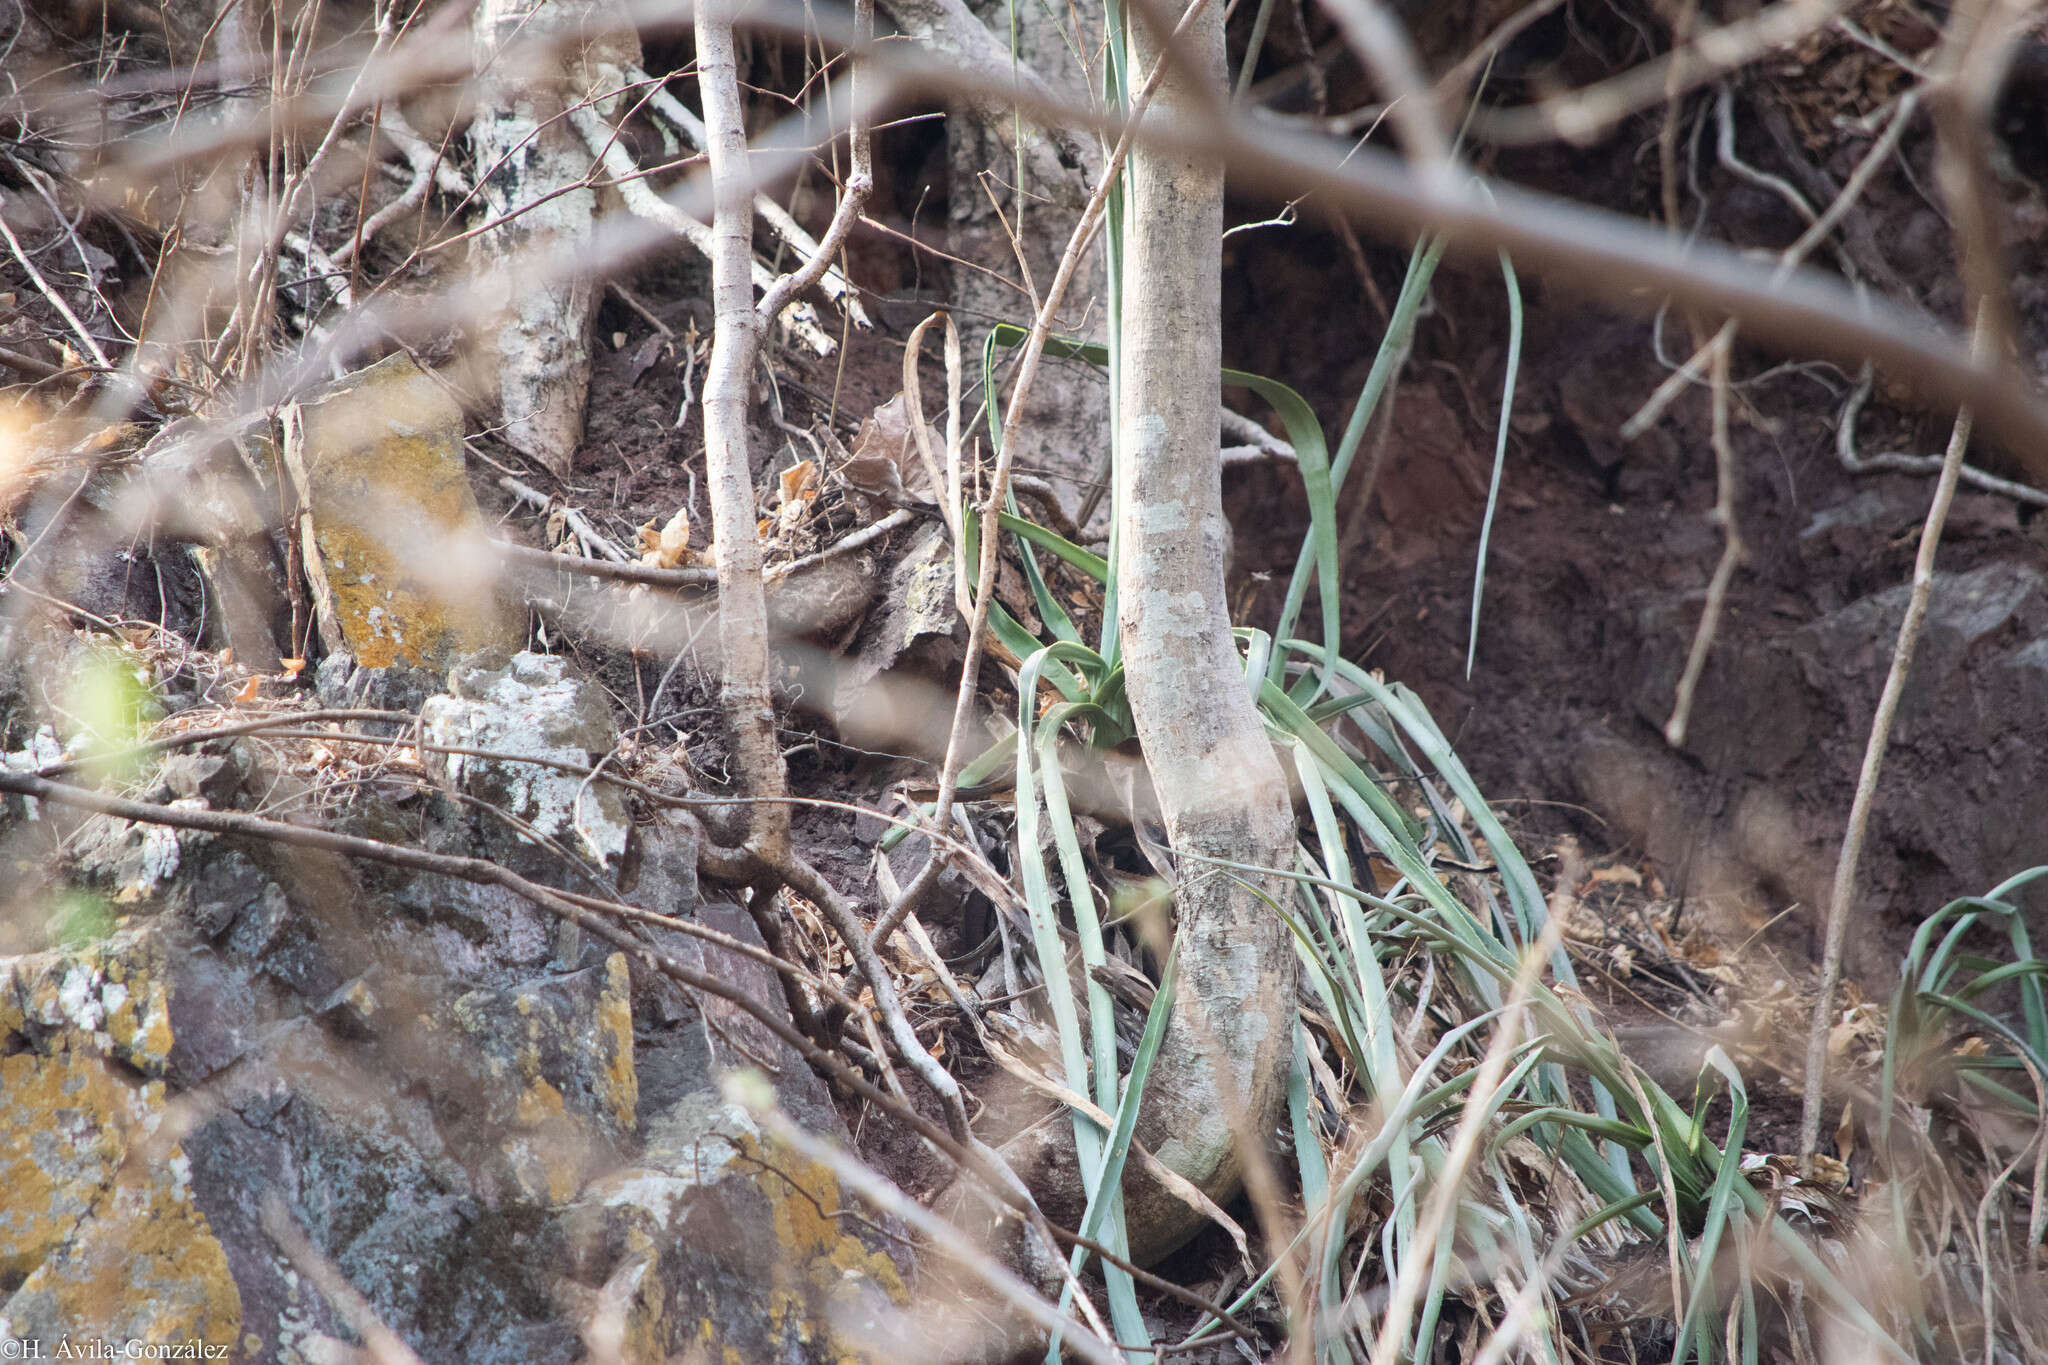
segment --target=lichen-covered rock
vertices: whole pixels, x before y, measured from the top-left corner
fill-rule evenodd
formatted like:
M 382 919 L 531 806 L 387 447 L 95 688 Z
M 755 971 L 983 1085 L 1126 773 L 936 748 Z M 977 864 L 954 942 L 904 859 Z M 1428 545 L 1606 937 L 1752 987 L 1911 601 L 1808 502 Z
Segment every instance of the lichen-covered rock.
M 309 511 L 325 588 L 340 642 L 364 667 L 381 668 L 398 663 L 446 666 L 460 655 L 483 649 L 518 647 L 518 620 L 495 598 L 493 557 L 465 471 L 461 408 L 401 351 L 297 402 L 285 412 L 285 457 Z
M 63 1339 L 232 1345 L 240 1326 L 240 1297 L 223 1248 L 193 1196 L 190 1163 L 177 1134 L 179 1113 L 163 1079 L 173 1041 L 160 945 L 148 934 L 126 933 L 82 952 L 41 954 L 0 964 L 0 1148 L 0 1281 L 16 1286 L 0 1307 L 0 1339 L 43 1343 L 49 1356 Z
M 479 1176 L 507 1194 L 544 1207 L 568 1201 L 596 1173 L 617 1161 L 617 1152 L 635 1135 L 638 1101 L 629 973 L 624 955 L 614 953 L 602 968 L 534 981 L 510 992 L 473 991 L 455 1000 L 447 1012 L 453 1027 L 473 1044 L 455 1054 L 476 1097 L 466 1116 L 487 1129 L 497 1156 Z
M 729 1000 L 699 997 L 604 943 L 553 961 L 555 917 L 508 892 L 287 845 L 89 817 L 48 805 L 6 811 L 13 854 L 63 849 L 69 880 L 55 892 L 97 909 L 62 946 L 0 961 L 0 1335 L 98 1340 L 228 1345 L 240 1359 L 293 1365 L 353 1358 L 353 1329 L 263 1230 L 270 1198 L 423 1360 L 539 1365 L 589 1358 L 826 1361 L 872 1357 L 904 1299 L 909 1256 L 884 1219 L 849 1211 L 850 1194 L 719 1099 L 721 1079 L 736 1067 L 767 1070 L 785 1113 L 842 1141 L 847 1136 L 822 1083 L 776 1034 Z M 760 944 L 751 916 L 735 905 L 700 898 L 697 825 L 670 811 L 635 816 L 608 785 L 508 761 L 463 758 L 411 789 L 365 783 L 326 808 L 341 828 L 499 862 L 558 886 L 609 882 L 637 903 Z M 592 761 L 616 738 L 601 698 L 558 660 L 521 656 L 458 668 L 429 732 L 462 746 Z M 182 755 L 132 778 L 145 796 L 199 808 L 317 809 L 287 775 L 237 747 Z M 781 1000 L 779 979 L 760 963 L 671 929 L 643 926 L 652 946 L 760 1001 Z M 393 666 L 375 679 L 418 680 L 423 671 Z
M 601 691 L 571 671 L 562 657 L 519 652 L 502 664 L 465 664 L 451 673 L 449 694 L 429 698 L 422 711 L 428 740 L 437 744 L 563 761 L 587 767 L 610 752 L 616 739 Z M 606 873 L 615 873 L 624 854 L 632 822 L 617 787 L 572 773 L 526 763 L 454 754 L 437 760 L 451 781 L 470 796 L 512 816 L 533 833 L 514 833 L 502 841 L 532 847 L 535 836 L 561 841 Z
M 867 1216 L 853 1217 L 832 1172 L 779 1145 L 742 1109 L 702 1091 L 677 1104 L 650 1125 L 641 1161 L 594 1184 L 562 1221 L 570 1263 L 591 1279 L 602 1274 L 598 1318 L 630 1365 L 651 1365 L 697 1351 L 710 1360 L 793 1361 L 872 1359 L 902 1336 L 895 1320 L 910 1298 L 888 1234 Z

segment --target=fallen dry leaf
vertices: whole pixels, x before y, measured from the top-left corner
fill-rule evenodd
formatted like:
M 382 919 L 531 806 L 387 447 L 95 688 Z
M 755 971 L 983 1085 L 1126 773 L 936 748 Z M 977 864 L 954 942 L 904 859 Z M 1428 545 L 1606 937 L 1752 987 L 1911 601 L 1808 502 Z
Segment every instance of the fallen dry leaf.
M 783 506 L 816 497 L 818 489 L 817 468 L 812 460 L 804 460 L 782 472 L 780 479 L 780 501 Z
M 682 567 L 696 562 L 699 557 L 689 546 L 691 523 L 686 509 L 680 509 L 657 531 L 651 521 L 637 529 L 642 564 L 663 568 Z

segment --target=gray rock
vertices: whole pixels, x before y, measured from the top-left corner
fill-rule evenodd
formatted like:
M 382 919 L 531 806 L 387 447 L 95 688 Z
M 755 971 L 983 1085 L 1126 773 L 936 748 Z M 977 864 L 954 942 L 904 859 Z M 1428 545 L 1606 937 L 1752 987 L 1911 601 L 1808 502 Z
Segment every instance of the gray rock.
M 502 665 L 464 664 L 450 674 L 450 694 L 429 698 L 421 710 L 427 738 L 436 744 L 509 753 L 588 766 L 609 753 L 616 740 L 601 690 L 572 672 L 560 657 L 521 652 Z M 470 796 L 512 816 L 532 832 L 486 833 L 487 841 L 513 848 L 532 845 L 537 837 L 556 840 L 602 872 L 615 876 L 625 853 L 631 822 L 616 786 L 533 764 L 449 754 L 435 761 L 450 782 Z
M 506 892 L 316 852 L 92 817 L 71 834 L 73 881 L 122 918 L 114 935 L 0 963 L 0 1268 L 0 1336 L 207 1341 L 255 1362 L 354 1359 L 351 1328 L 262 1231 L 268 1195 L 422 1358 L 522 1365 L 587 1358 L 616 1329 L 627 1361 L 658 1360 L 702 1348 L 714 1359 L 837 1361 L 880 1340 L 906 1300 L 910 1258 L 887 1223 L 840 1215 L 851 1197 L 716 1096 L 733 1069 L 767 1070 L 784 1111 L 839 1142 L 848 1139 L 824 1085 L 770 1029 L 724 998 L 701 999 L 606 947 L 552 970 L 554 917 Z M 646 906 L 759 944 L 753 920 L 736 905 L 700 901 L 695 820 L 661 811 L 637 828 L 615 788 L 510 762 L 467 759 L 442 773 L 467 802 L 439 796 L 401 808 L 367 787 L 339 809 L 340 826 L 508 864 L 552 881 L 589 876 L 478 807 L 493 801 Z M 602 697 L 559 660 L 530 655 L 464 668 L 430 707 L 453 743 L 591 761 L 614 743 Z M 302 793 L 233 754 L 185 754 L 138 780 L 194 805 L 298 801 Z M 772 970 L 675 930 L 650 928 L 651 944 L 762 1002 L 783 998 Z M 410 686 L 431 675 L 392 669 L 359 679 L 371 688 Z

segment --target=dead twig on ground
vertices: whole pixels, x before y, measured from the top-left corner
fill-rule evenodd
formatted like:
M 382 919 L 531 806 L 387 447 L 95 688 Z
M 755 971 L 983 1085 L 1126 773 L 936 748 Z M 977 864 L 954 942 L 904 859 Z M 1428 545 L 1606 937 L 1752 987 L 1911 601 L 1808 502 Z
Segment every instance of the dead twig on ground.
M 1947 463 L 1943 455 L 1922 455 L 1891 451 L 1865 455 L 1856 450 L 1858 421 L 1874 390 L 1875 376 L 1871 368 L 1865 365 L 1837 415 L 1835 447 L 1839 464 L 1853 474 L 1895 472 L 1921 475 L 1941 473 Z M 1967 462 L 1958 471 L 1961 482 L 1977 489 L 2038 507 L 2048 507 L 2048 491 L 1989 473 Z

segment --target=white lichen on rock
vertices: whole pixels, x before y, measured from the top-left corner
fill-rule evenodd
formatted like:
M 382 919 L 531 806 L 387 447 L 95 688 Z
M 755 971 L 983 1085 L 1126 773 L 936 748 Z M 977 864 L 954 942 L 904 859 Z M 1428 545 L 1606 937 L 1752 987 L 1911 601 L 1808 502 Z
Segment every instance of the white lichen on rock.
M 557 657 L 521 651 L 500 669 L 460 668 L 451 679 L 453 694 L 431 697 L 422 708 L 426 737 L 431 743 L 589 765 L 611 749 L 613 733 L 601 694 Z M 542 835 L 566 841 L 607 871 L 616 871 L 625 853 L 632 821 L 615 787 L 548 766 L 451 754 L 445 760 L 445 773 L 465 792 L 502 809 Z

